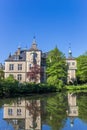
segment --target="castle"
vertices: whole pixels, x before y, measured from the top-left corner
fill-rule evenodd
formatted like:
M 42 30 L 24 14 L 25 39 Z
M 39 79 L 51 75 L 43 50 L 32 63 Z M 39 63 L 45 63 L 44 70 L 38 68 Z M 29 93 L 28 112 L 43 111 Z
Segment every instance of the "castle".
M 21 50 L 21 49 L 19 46 L 18 49 L 13 55 L 10 54 L 8 58 L 5 61 L 5 77 L 6 79 L 9 75 L 13 75 L 15 79 L 20 81 L 21 82 L 36 82 L 38 83 L 45 82 L 46 78 L 45 74 L 46 60 L 46 55 L 45 53 L 41 53 L 43 52 L 37 48 L 37 45 L 35 39 L 34 37 L 31 48 L 27 50 L 28 49 Z
M 35 38 L 34 38 L 30 49 L 24 49 L 22 50 L 19 46 L 16 52 L 12 55 L 10 54 L 8 58 L 5 61 L 5 77 L 6 79 L 9 75 L 13 75 L 15 79 L 21 82 L 32 82 L 41 83 L 46 81 L 46 59 L 47 55 L 37 48 L 37 46 Z M 67 74 L 68 72 L 67 80 L 68 84 L 70 82 L 74 82 L 76 79 L 76 62 L 75 58 L 72 57 L 72 52 L 70 48 L 69 51 L 68 58 L 66 58 L 66 62 L 68 66 Z
M 68 58 L 66 58 L 66 62 L 68 67 L 67 72 L 67 80 L 68 84 L 70 81 L 72 83 L 76 81 L 76 76 L 77 64 L 76 59 L 72 56 L 72 52 L 70 48 L 69 47 Z

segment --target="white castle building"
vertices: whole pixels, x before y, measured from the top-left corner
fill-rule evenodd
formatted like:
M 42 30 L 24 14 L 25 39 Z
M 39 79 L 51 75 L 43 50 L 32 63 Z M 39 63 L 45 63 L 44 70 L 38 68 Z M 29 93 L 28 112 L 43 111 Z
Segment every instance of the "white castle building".
M 21 82 L 34 82 L 38 83 L 45 82 L 46 80 L 46 72 L 45 74 L 46 66 L 46 59 L 47 55 L 37 48 L 37 46 L 35 38 L 34 37 L 31 48 L 29 49 L 24 49 L 22 50 L 19 46 L 18 49 L 13 55 L 10 54 L 8 58 L 5 61 L 5 77 L 6 79 L 9 75 L 13 75 L 15 79 L 20 81 Z M 66 58 L 66 62 L 68 67 L 67 69 L 68 77 L 67 75 L 67 80 L 68 84 L 70 82 L 74 83 L 72 82 L 76 81 L 76 66 L 77 66 L 75 58 L 72 56 L 72 52 L 70 48 L 69 51 L 68 58 Z
M 6 79 L 9 75 L 13 75 L 15 79 L 19 80 L 21 82 L 35 82 L 39 83 L 41 82 L 45 82 L 46 78 L 45 73 L 46 61 L 46 57 L 45 53 L 41 53 L 43 52 L 37 48 L 37 45 L 34 37 L 33 42 L 31 48 L 27 50 L 27 49 L 22 50 L 19 46 L 18 50 L 12 55 L 10 54 L 8 58 L 5 61 L 5 77 Z

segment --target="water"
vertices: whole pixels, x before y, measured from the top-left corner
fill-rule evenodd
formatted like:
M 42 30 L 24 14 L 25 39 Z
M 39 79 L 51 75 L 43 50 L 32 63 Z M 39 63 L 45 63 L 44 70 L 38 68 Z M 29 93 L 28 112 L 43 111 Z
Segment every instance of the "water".
M 24 98 L 22 97 L 7 99 L 0 99 L 0 130 L 87 130 L 87 93 L 82 93 L 82 92 L 80 93 L 65 93 L 49 94 L 33 96 L 25 97 Z

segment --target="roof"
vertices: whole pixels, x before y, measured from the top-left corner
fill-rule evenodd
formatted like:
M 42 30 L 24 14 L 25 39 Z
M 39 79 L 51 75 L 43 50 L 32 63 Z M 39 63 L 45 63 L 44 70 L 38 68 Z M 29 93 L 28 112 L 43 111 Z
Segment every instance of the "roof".
M 9 55 L 9 57 L 4 61 L 25 61 L 26 59 L 26 50 L 20 50 L 20 55 L 17 54 L 17 52 L 13 55 Z
M 34 42 L 29 50 L 30 51 L 38 51 L 37 44 L 35 43 Z
M 69 57 L 67 58 L 65 59 L 67 60 L 75 60 L 75 57 Z
M 42 58 L 46 58 L 46 54 L 44 53 L 42 53 L 42 51 L 37 48 L 37 46 L 36 41 L 34 36 L 34 38 L 30 49 L 26 50 L 28 49 L 22 50 L 21 49 L 19 46 L 18 49 L 12 56 L 11 53 L 5 61 L 11 62 L 14 61 L 26 61 L 26 52 L 33 51 L 41 51 L 41 52 Z

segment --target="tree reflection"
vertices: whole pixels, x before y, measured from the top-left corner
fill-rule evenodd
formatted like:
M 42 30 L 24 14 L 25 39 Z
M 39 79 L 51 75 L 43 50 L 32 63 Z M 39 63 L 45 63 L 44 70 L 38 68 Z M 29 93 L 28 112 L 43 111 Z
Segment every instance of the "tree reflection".
M 4 104 L 3 109 L 4 107 L 4 112 L 3 119 L 7 121 L 9 123 L 7 124 L 11 123 L 15 130 L 23 129 L 26 130 L 38 130 L 36 129 L 40 130 L 41 128 L 41 120 L 40 109 L 41 103 L 40 105 L 40 100 L 32 100 L 34 99 L 30 100 L 26 99 L 21 100 L 21 98 L 16 99 L 12 104 Z
M 47 101 L 47 108 L 46 106 L 47 112 L 47 121 L 50 126 L 52 126 L 52 128 L 53 130 L 57 130 L 65 125 L 67 114 L 66 116 L 67 103 L 67 99 L 66 95 L 64 95 L 61 93 L 58 94 L 54 97 L 50 97 Z
M 41 113 L 40 106 L 40 100 L 33 100 L 29 101 L 26 105 L 26 109 L 30 110 L 29 111 L 29 113 L 32 117 L 32 126 L 29 127 L 32 128 L 34 130 L 37 128 L 37 122 L 38 124 L 37 119 L 39 116 L 40 118 L 40 111 Z M 39 118 L 39 120 L 40 120 L 40 119 Z
M 65 93 L 61 93 L 63 92 L 55 94 L 46 94 L 42 96 L 36 98 L 36 96 L 31 98 L 27 97 L 29 98 L 23 99 L 25 98 L 7 99 L 2 101 L 1 99 L 0 101 L 0 105 L 1 107 L 3 103 L 4 104 L 3 107 L 4 114 L 3 115 L 3 119 L 8 122 L 8 126 L 9 124 L 13 126 L 15 130 L 23 129 L 24 130 L 41 130 L 41 126 L 45 124 L 50 125 L 48 126 L 52 127 L 52 130 L 59 130 L 65 126 L 66 125 L 67 117 L 70 119 L 70 123 L 72 127 L 74 124 L 75 118 L 78 117 L 84 121 L 87 122 L 87 99 L 87 95 L 84 93 L 77 93 L 79 94 L 72 93 L 68 93 L 68 95 Z
M 80 117 L 83 121 L 87 122 L 87 93 L 80 93 L 79 92 L 77 101 L 79 108 L 79 119 Z

